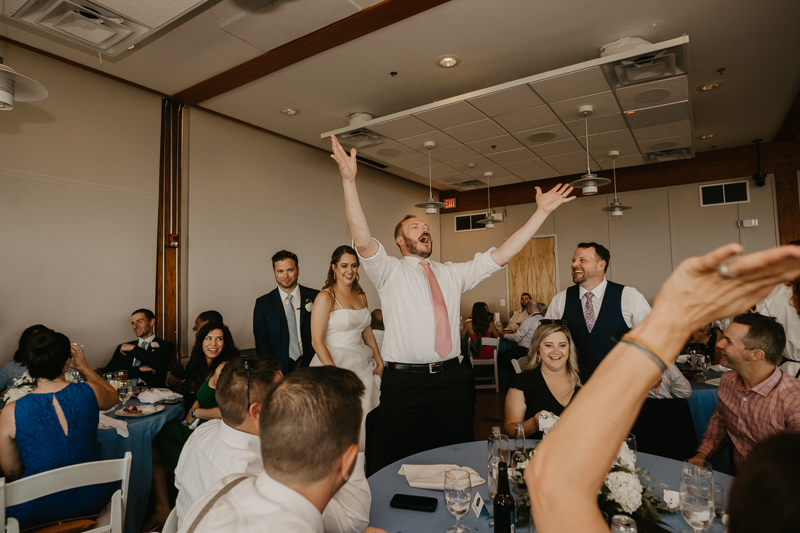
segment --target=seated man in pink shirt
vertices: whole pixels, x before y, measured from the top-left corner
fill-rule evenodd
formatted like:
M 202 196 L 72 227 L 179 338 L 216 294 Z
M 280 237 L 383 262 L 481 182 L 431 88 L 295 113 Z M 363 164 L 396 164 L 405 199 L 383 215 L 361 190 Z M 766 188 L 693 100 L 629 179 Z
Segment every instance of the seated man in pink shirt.
M 718 393 L 719 402 L 692 462 L 710 460 L 730 441 L 734 447 L 734 460 L 737 468 L 755 445 L 773 435 L 785 432 L 800 433 L 800 381 L 781 372 L 777 367 L 786 339 L 783 327 L 773 318 L 754 313 L 747 313 L 735 317 L 717 346 L 722 349 L 721 363 L 735 371 L 727 372 L 722 376 Z

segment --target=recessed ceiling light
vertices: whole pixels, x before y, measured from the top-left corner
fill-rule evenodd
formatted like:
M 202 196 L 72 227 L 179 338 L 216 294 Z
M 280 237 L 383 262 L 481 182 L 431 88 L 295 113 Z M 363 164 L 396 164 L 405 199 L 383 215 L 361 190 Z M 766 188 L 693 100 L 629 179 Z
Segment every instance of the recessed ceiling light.
M 451 68 L 456 66 L 461 63 L 461 58 L 455 55 L 449 54 L 438 57 L 435 61 L 437 65 L 443 68 Z
M 720 87 L 723 84 L 720 82 L 711 82 L 698 87 L 698 91 L 704 92 L 714 90 Z
M 709 139 L 716 137 L 716 134 L 707 134 L 699 137 L 700 140 L 704 140 Z
M 299 113 L 299 110 L 290 108 L 286 108 L 281 110 L 281 113 L 288 116 L 295 115 Z
M 557 135 L 553 132 L 542 132 L 533 134 L 528 137 L 528 140 L 532 142 L 539 143 L 545 142 L 554 139 Z

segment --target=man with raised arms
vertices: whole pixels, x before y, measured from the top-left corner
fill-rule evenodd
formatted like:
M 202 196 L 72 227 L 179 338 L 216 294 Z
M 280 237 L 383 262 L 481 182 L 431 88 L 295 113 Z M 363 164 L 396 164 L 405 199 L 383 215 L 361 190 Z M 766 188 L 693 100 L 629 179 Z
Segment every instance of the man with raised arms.
M 355 179 L 357 168 L 355 148 L 348 155 L 333 135 L 333 158 L 338 163 L 343 184 L 347 222 L 356 248 L 366 272 L 378 291 L 384 316 L 385 332 L 382 354 L 386 363 L 381 389 L 381 411 L 377 446 L 366 445 L 380 454 L 377 463 L 384 466 L 409 455 L 445 445 L 473 440 L 473 379 L 469 367 L 458 363 L 460 348 L 458 322 L 461 295 L 503 267 L 522 250 L 551 212 L 563 203 L 572 200 L 570 186 L 560 184 L 546 193 L 536 188 L 537 209 L 527 222 L 498 248 L 476 254 L 473 260 L 463 263 L 440 263 L 429 261 L 433 240 L 427 223 L 410 214 L 397 224 L 394 235 L 403 259 L 388 256 L 383 246 L 372 238 L 358 195 Z

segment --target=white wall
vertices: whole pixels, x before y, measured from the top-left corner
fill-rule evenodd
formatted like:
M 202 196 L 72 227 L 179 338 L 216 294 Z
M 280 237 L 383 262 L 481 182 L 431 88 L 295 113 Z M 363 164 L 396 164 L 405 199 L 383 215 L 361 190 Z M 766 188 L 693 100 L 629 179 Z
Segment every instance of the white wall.
M 614 200 L 612 195 L 599 195 L 579 198 L 562 206 L 547 219 L 537 234 L 556 234 L 558 290 L 563 290 L 571 285 L 570 264 L 577 242 L 594 241 L 608 247 L 611 253 L 608 278 L 619 283 L 634 286 L 652 303 L 662 283 L 679 263 L 688 257 L 705 253 L 728 242 L 740 242 L 748 253 L 776 246 L 778 238 L 774 175 L 768 175 L 766 187 L 756 188 L 750 180 L 751 201 L 747 203 L 705 207 L 699 205 L 699 184 L 627 192 L 619 195 L 622 203 L 634 207 L 618 218 L 600 210 Z M 461 261 L 471 258 L 474 253 L 499 245 L 525 222 L 535 210 L 535 203 L 505 207 L 506 220 L 491 229 L 454 233 L 454 214 L 441 215 L 443 261 Z M 518 306 L 519 295 L 510 295 L 506 268 L 462 296 L 461 314 L 469 317 L 474 301 L 486 301 L 493 312 L 499 311 L 504 321 Z M 737 219 L 758 219 L 758 227 L 739 229 L 736 224 Z M 500 299 L 506 300 L 506 307 L 500 305 Z
M 0 113 L 0 239 L 4 253 L 0 257 L 0 365 L 10 361 L 23 328 L 39 322 L 66 334 L 72 341 L 84 343 L 90 364 L 105 365 L 117 344 L 131 339 L 130 312 L 139 307 L 154 307 L 155 281 L 160 113 L 159 97 L 5 43 L 0 43 L 0 52 L 5 64 L 45 85 L 50 97 L 38 102 L 17 102 L 14 110 Z
M 345 219 L 341 179 L 336 165 L 326 152 L 193 108 L 188 128 L 189 164 L 189 261 L 187 330 L 198 313 L 210 309 L 221 311 L 239 348 L 253 348 L 252 315 L 255 299 L 276 287 L 270 257 L 280 249 L 289 249 L 298 255 L 300 266 L 300 283 L 318 289 L 324 284 L 331 254 L 337 246 L 352 243 Z M 439 232 L 438 216 L 424 216 L 423 210 L 412 206 L 427 197 L 427 188 L 363 165 L 356 176 L 360 195 L 373 234 L 391 255 L 400 256 L 393 238 L 394 225 L 407 213 L 415 214 L 428 222 L 435 239 Z M 361 282 L 367 293 L 370 310 L 380 306 L 375 289 L 362 272 Z M 433 257 L 439 259 L 438 246 Z

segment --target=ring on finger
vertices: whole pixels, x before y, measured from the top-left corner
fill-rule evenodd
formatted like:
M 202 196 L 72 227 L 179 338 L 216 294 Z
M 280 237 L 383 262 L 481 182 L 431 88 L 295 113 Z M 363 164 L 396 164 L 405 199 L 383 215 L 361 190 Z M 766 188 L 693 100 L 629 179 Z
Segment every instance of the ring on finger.
M 727 266 L 727 264 L 722 264 L 717 267 L 717 270 L 719 274 L 726 278 L 731 279 L 736 279 L 736 276 L 730 272 Z

